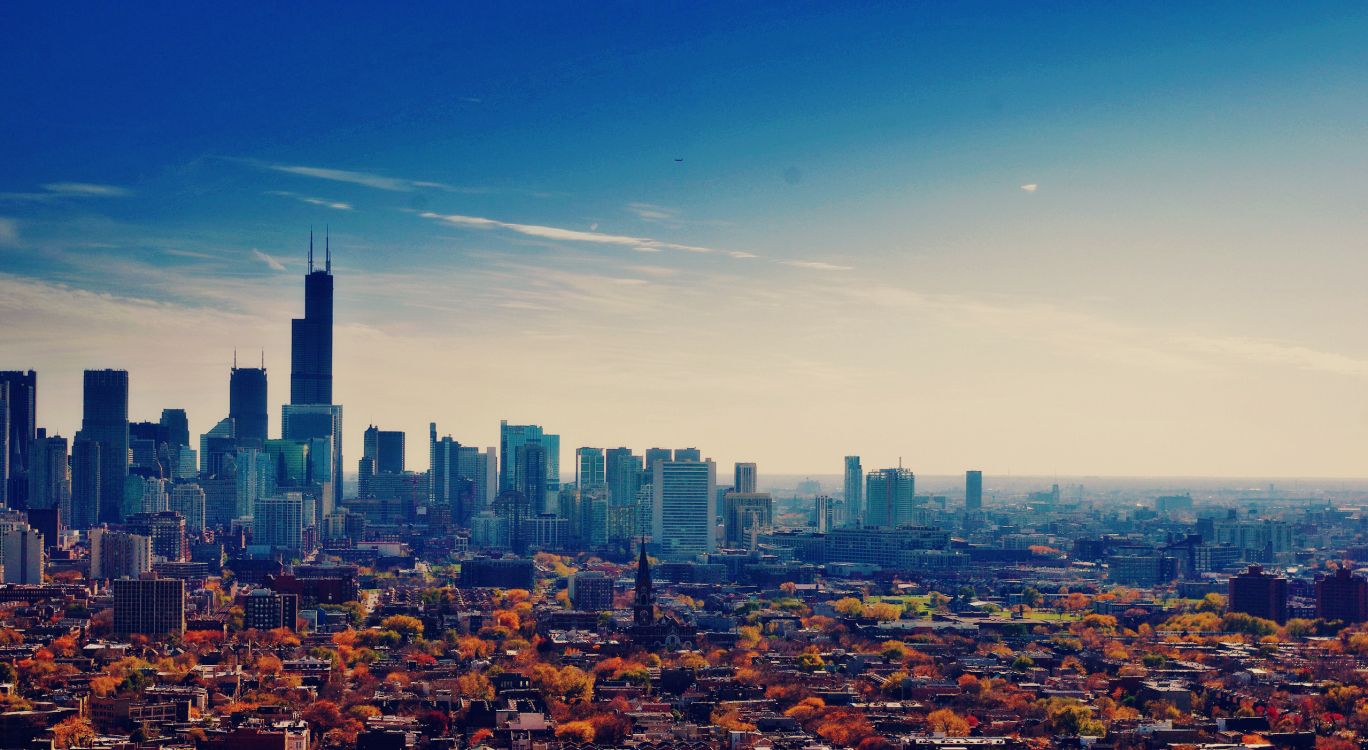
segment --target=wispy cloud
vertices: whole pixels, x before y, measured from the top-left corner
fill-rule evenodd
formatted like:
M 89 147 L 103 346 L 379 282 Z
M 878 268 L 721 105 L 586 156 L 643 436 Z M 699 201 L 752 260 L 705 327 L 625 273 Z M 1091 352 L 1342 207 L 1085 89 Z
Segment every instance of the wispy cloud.
M 643 202 L 628 203 L 627 209 L 641 220 L 651 222 L 675 226 L 679 225 L 679 210 Z
M 126 197 L 133 194 L 131 190 L 123 187 L 102 184 L 79 182 L 55 182 L 41 185 L 41 192 L 12 192 L 0 193 L 0 200 L 16 202 L 49 202 L 69 198 L 93 198 Z
M 435 190 L 454 193 L 477 194 L 489 192 L 486 188 L 478 187 L 458 186 L 436 181 L 412 179 L 387 175 L 373 172 L 307 165 L 278 164 L 252 159 L 233 159 L 259 168 L 298 176 L 357 185 L 390 192 L 414 192 L 422 190 Z
M 778 262 L 792 267 L 823 271 L 847 271 L 854 270 L 852 266 L 834 264 L 820 261 L 798 260 L 784 260 Z
M 642 253 L 657 253 L 665 251 L 679 251 L 697 254 L 715 254 L 737 259 L 758 259 L 762 257 L 754 253 L 736 250 L 720 250 L 703 246 L 671 242 L 644 237 L 578 230 L 547 226 L 506 222 L 488 218 L 453 214 L 440 214 L 433 212 L 421 212 L 419 216 L 451 225 L 476 229 L 506 231 L 542 239 L 623 247 Z M 779 264 L 795 268 L 822 271 L 850 271 L 854 267 L 813 260 L 773 260 Z
M 263 262 L 274 271 L 285 271 L 286 267 L 281 261 L 274 257 L 257 249 L 253 248 L 251 252 L 254 258 Z
M 264 194 L 268 195 L 292 198 L 304 203 L 336 210 L 349 211 L 353 210 L 354 206 L 345 202 L 337 201 L 305 195 L 289 191 L 268 191 Z
M 1178 343 L 1196 352 L 1222 355 L 1261 364 L 1286 366 L 1304 370 L 1357 377 L 1368 376 L 1368 360 L 1339 353 L 1319 350 L 1295 343 L 1247 337 L 1184 336 L 1177 339 Z
M 1027 193 L 1033 193 L 1037 191 L 1039 187 L 1039 185 L 1035 183 L 1028 183 L 1020 186 L 1021 190 Z
M 131 191 L 123 187 L 100 184 L 79 182 L 59 182 L 41 185 L 44 189 L 52 193 L 67 196 L 92 197 L 125 197 L 131 195 Z
M 481 229 L 496 229 L 549 240 L 591 243 L 624 247 L 643 252 L 659 252 L 663 250 L 674 250 L 695 253 L 714 253 L 712 248 L 662 241 L 648 238 L 569 229 L 539 225 L 522 224 L 500 221 L 488 218 L 429 212 L 422 212 L 420 216 L 427 219 L 441 221 L 451 225 Z
M 17 222 L 13 219 L 0 217 L 0 246 L 14 247 L 20 245 L 20 240 Z

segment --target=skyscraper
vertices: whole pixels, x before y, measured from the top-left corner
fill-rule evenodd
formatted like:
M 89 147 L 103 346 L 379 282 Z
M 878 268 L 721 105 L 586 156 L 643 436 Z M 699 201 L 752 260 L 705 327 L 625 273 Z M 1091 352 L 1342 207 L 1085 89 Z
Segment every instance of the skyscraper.
M 162 410 L 160 422 L 167 443 L 174 446 L 189 446 L 190 435 L 187 415 L 185 409 L 167 408 Z
M 864 477 L 860 456 L 851 455 L 844 458 L 844 491 L 846 515 L 850 521 L 858 523 L 865 517 L 865 511 L 862 493 Z
M 576 450 L 576 486 L 582 493 L 588 490 L 601 488 L 606 485 L 606 471 L 604 450 L 600 448 L 582 447 Z
M 9 383 L 0 381 L 0 506 L 12 507 L 9 497 L 10 487 L 10 467 L 13 457 L 10 450 L 11 437 L 10 432 L 10 422 Z
M 966 472 L 966 485 L 965 508 L 966 512 L 977 512 L 981 510 L 982 504 L 982 472 L 977 470 L 970 470 Z
M 291 404 L 332 404 L 333 310 L 334 280 L 331 273 L 330 242 L 325 238 L 325 265 L 323 270 L 315 270 L 313 256 L 313 241 L 311 232 L 307 274 L 305 280 L 305 316 L 292 321 L 292 337 Z
M 128 393 L 129 383 L 127 370 L 85 370 L 84 383 L 83 418 L 80 439 L 100 443 L 100 479 L 98 499 L 98 520 L 104 522 L 117 522 L 121 520 L 121 507 L 129 464 Z
M 658 448 L 650 448 L 645 450 L 644 455 L 644 468 L 648 475 L 647 482 L 651 481 L 654 474 L 654 468 L 656 464 L 662 461 L 670 461 L 674 460 L 674 453 L 673 449 Z
M 663 558 L 689 561 L 700 554 L 712 552 L 716 549 L 712 510 L 716 481 L 716 464 L 711 461 L 660 461 L 655 464 L 653 481 L 652 534 Z
M 31 443 L 36 438 L 36 371 L 0 371 L 0 388 L 8 388 L 7 398 L 8 426 L 6 431 L 7 453 L 5 460 L 8 470 L 8 487 L 0 487 L 0 495 L 9 507 L 25 507 L 27 492 L 27 474 L 30 464 Z
M 733 492 L 745 494 L 757 492 L 757 465 L 752 462 L 737 462 L 734 468 L 734 475 Z
M 369 425 L 363 436 L 363 457 L 373 461 L 373 472 L 378 473 L 403 473 L 405 465 L 405 433 L 401 431 L 384 431 L 373 425 Z
M 319 441 L 319 445 L 325 449 L 314 448 L 310 450 L 312 482 L 320 486 L 319 516 L 314 520 L 319 522 L 335 508 L 340 507 L 343 493 L 342 460 L 342 440 L 343 414 L 341 405 L 321 404 L 283 404 L 281 431 L 283 439 L 297 441 Z
M 30 459 L 28 499 L 30 508 L 60 508 L 64 519 L 70 520 L 72 487 L 68 456 L 68 445 L 65 437 L 44 435 L 35 439 L 31 448 Z
M 866 492 L 866 512 L 863 523 L 869 526 L 892 527 L 912 522 L 915 505 L 915 476 L 910 470 L 902 468 L 891 468 L 871 472 L 867 475 Z
M 260 448 L 268 437 L 268 387 L 267 372 L 265 368 L 237 368 L 235 356 L 234 366 L 230 372 L 230 398 L 229 415 L 236 423 L 236 436 L 240 444 Z
M 101 487 L 101 444 L 93 440 L 84 440 L 79 432 L 71 452 L 72 487 L 69 521 L 70 528 L 81 530 L 90 529 L 98 523 Z
M 559 456 L 559 435 L 546 433 L 540 425 L 511 425 L 505 420 L 501 420 L 499 457 L 500 465 L 499 488 L 501 492 L 510 489 L 521 489 L 517 478 L 522 476 L 518 467 L 519 449 L 522 445 L 535 444 L 543 446 L 542 461 L 544 475 L 542 481 L 543 495 L 527 498 L 536 513 L 553 506 L 560 490 Z
M 610 504 L 618 507 L 635 505 L 638 491 L 642 481 L 643 462 L 642 457 L 635 455 L 629 448 L 621 447 L 607 449 L 605 453 L 605 479 L 608 486 Z

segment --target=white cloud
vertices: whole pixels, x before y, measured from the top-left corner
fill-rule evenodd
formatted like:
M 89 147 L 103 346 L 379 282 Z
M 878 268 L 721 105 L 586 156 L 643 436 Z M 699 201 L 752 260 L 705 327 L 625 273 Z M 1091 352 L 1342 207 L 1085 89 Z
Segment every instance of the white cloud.
M 251 252 L 255 258 L 267 264 L 267 266 L 276 271 L 285 271 L 286 267 L 280 260 L 257 249 L 253 248 Z
M 627 209 L 643 221 L 667 224 L 678 224 L 679 210 L 643 202 L 628 203 Z
M 1028 183 L 1020 186 L 1021 190 L 1028 193 L 1033 193 L 1037 191 L 1039 187 L 1039 185 L 1035 183 Z
M 77 182 L 61 182 L 41 185 L 45 190 L 60 195 L 76 197 L 124 197 L 132 194 L 130 190 L 122 187 L 100 184 Z
M 20 192 L 0 193 L 0 200 L 39 203 L 50 202 L 66 198 L 111 197 L 125 197 L 133 194 L 131 190 L 122 187 L 102 184 L 78 182 L 58 182 L 41 185 L 42 192 Z
M 850 266 L 840 265 L 819 261 L 797 260 L 785 260 L 779 262 L 785 265 L 800 268 L 825 271 L 847 271 L 854 269 Z
M 304 195 L 289 191 L 268 191 L 264 194 L 269 195 L 293 198 L 304 203 L 336 210 L 351 211 L 354 207 L 349 203 L 320 198 Z
M 676 250 L 694 253 L 710 253 L 715 252 L 712 248 L 661 241 L 649 238 L 584 231 L 546 226 L 511 223 L 487 218 L 458 215 L 446 215 L 429 212 L 418 214 L 424 218 L 441 221 L 452 225 L 482 229 L 497 229 L 550 240 L 582 242 L 626 247 L 643 252 L 658 252 L 664 250 Z

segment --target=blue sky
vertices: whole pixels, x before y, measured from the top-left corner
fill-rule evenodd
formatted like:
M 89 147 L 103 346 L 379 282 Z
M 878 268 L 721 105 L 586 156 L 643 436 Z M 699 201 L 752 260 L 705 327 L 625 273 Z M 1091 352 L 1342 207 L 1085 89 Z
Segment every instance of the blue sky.
M 0 365 L 41 370 L 41 421 L 68 435 L 78 424 L 80 369 L 116 365 L 132 370 L 134 416 L 152 418 L 165 406 L 189 407 L 193 430 L 208 429 L 226 410 L 226 369 L 233 353 L 264 350 L 277 403 L 288 391 L 288 319 L 300 312 L 307 229 L 331 227 L 338 277 L 338 392 L 356 439 L 367 420 L 422 438 L 429 419 L 464 442 L 493 443 L 499 419 L 542 422 L 573 445 L 697 445 L 720 461 L 757 460 L 763 471 L 828 473 L 847 452 L 936 474 L 974 466 L 991 473 L 1361 475 L 1368 428 L 1368 337 L 1363 333 L 1368 11 L 1358 4 L 996 3 L 411 5 L 398 14 L 376 5 L 218 7 L 205 4 L 73 5 L 6 3 L 0 19 L 0 318 Z

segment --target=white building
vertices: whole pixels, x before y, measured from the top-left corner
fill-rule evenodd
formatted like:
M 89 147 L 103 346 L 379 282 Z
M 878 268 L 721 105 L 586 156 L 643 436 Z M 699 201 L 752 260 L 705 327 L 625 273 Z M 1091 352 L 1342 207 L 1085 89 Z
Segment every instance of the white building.
M 45 556 L 43 535 L 33 528 L 13 528 L 0 534 L 0 557 L 3 561 L 3 581 L 8 584 L 42 584 Z
M 715 551 L 716 545 L 712 507 L 716 484 L 716 463 L 710 461 L 660 461 L 654 466 L 653 516 L 652 537 L 663 559 L 690 560 L 699 555 Z

